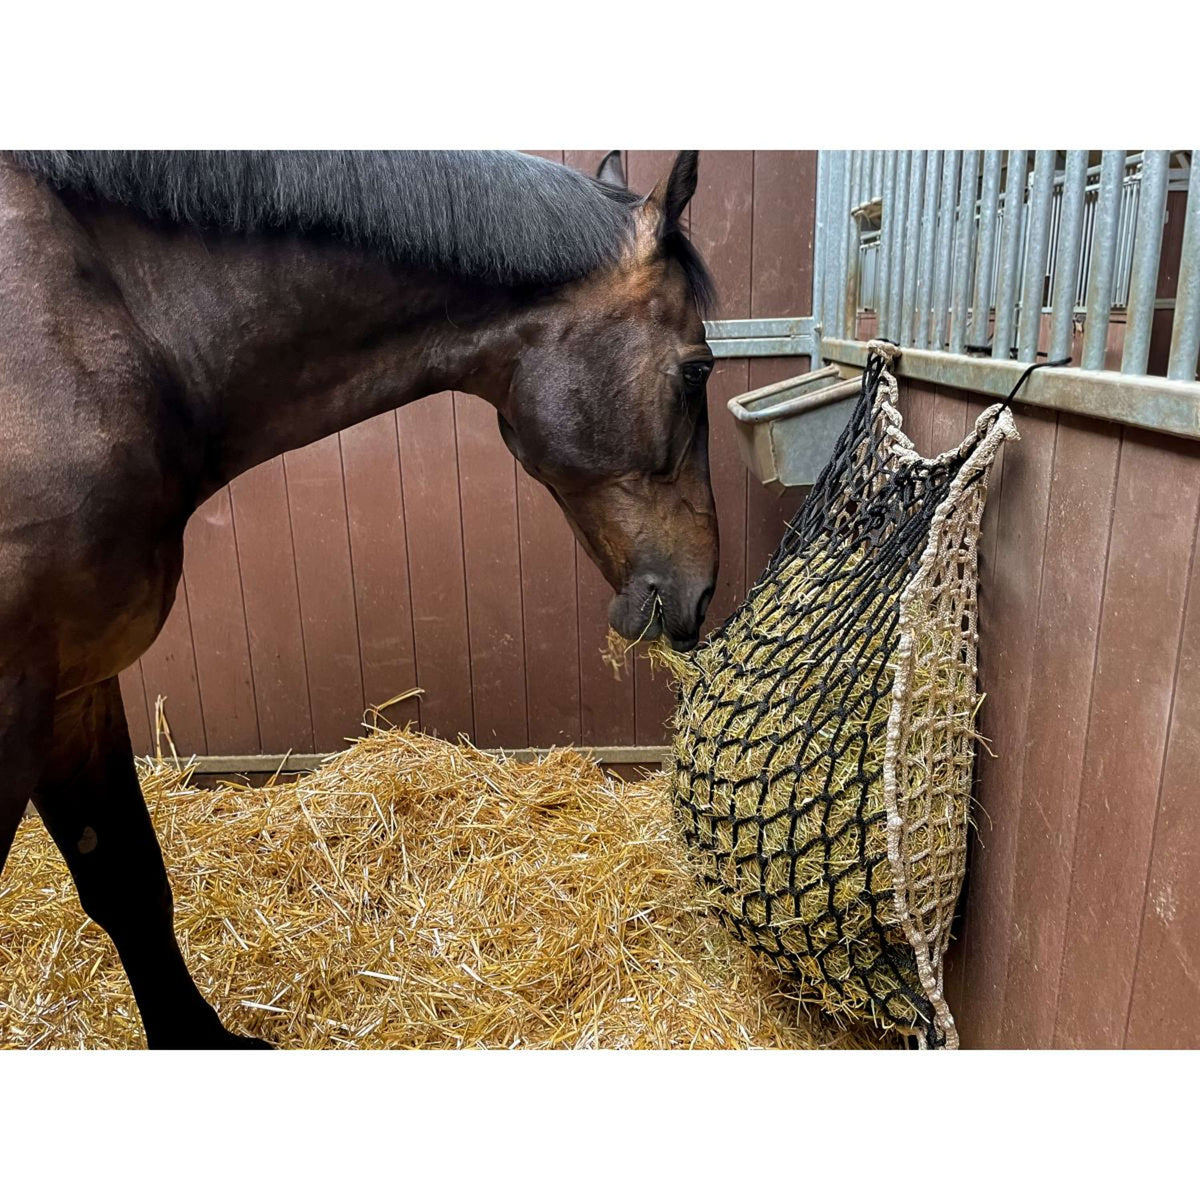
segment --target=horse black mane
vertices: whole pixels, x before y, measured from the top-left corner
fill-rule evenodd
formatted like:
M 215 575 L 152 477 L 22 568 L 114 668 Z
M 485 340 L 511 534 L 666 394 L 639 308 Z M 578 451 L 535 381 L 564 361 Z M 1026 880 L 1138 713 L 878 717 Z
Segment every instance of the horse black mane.
M 284 231 L 330 235 L 379 252 L 396 261 L 511 285 L 547 286 L 570 282 L 616 261 L 631 236 L 637 195 L 543 158 L 499 151 L 26 151 L 12 154 L 17 163 L 63 191 L 80 193 L 135 208 L 150 218 L 233 232 Z M 681 230 L 669 229 L 663 236 L 663 249 L 682 265 L 699 308 L 710 308 L 714 289 L 701 259 Z

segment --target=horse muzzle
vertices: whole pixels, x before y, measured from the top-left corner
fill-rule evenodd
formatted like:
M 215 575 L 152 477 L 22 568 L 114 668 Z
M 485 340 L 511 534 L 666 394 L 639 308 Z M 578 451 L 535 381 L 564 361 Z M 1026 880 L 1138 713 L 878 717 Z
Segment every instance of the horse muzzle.
M 676 651 L 688 651 L 696 646 L 714 588 L 714 581 L 710 579 L 692 581 L 667 579 L 655 573 L 635 574 L 612 601 L 609 610 L 609 623 L 628 642 L 652 641 L 664 634 Z

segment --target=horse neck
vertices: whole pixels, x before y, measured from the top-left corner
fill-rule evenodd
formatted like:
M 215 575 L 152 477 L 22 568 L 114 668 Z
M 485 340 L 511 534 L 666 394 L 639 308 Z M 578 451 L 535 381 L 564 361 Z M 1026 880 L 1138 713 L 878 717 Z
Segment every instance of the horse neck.
M 132 315 L 168 362 L 189 429 L 204 445 L 196 483 L 197 502 L 252 466 L 421 397 L 444 390 L 471 390 L 496 403 L 504 395 L 513 359 L 520 305 L 503 289 L 394 265 L 355 247 L 314 239 L 275 237 L 201 237 L 187 230 L 166 230 L 110 214 L 92 228 Z

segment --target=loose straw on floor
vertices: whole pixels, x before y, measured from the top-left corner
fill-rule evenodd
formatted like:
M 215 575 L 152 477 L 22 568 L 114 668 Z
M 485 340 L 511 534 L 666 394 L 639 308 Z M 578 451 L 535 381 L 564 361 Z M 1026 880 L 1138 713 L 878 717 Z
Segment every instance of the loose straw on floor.
M 280 787 L 199 789 L 173 762 L 143 761 L 142 780 L 173 880 L 180 942 L 199 985 L 231 1028 L 292 1048 L 600 1047 L 627 1048 L 868 1047 L 885 1044 L 877 1033 L 839 1027 L 784 993 L 779 976 L 757 962 L 710 917 L 679 837 L 662 775 L 630 784 L 607 777 L 591 762 L 566 749 L 525 765 L 405 730 L 386 730 L 365 738 L 312 774 Z M 109 939 L 82 914 L 66 870 L 38 820 L 24 821 L 0 884 L 0 1046 L 133 1047 L 144 1043 L 132 998 Z

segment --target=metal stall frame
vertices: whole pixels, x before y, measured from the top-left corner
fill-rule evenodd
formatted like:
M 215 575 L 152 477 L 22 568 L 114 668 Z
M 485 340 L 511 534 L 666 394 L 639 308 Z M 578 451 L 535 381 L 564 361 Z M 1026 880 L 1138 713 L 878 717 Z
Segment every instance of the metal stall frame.
M 1076 323 L 1084 325 L 1080 363 L 1040 372 L 1027 383 L 1021 402 L 1191 438 L 1200 438 L 1200 384 L 1196 380 L 1200 335 L 1200 151 L 1003 151 L 821 151 L 819 159 L 815 262 L 813 366 L 831 362 L 853 368 L 865 364 L 867 343 L 855 335 L 866 298 L 877 316 L 878 334 L 900 344 L 899 375 L 993 396 L 1005 396 L 1030 362 L 1067 356 Z M 1156 295 L 1168 191 L 1187 191 L 1179 277 L 1174 298 Z M 1147 374 L 1154 311 L 1174 307 L 1167 374 Z M 1125 338 L 1119 369 L 1104 369 L 1113 309 L 1124 309 Z

